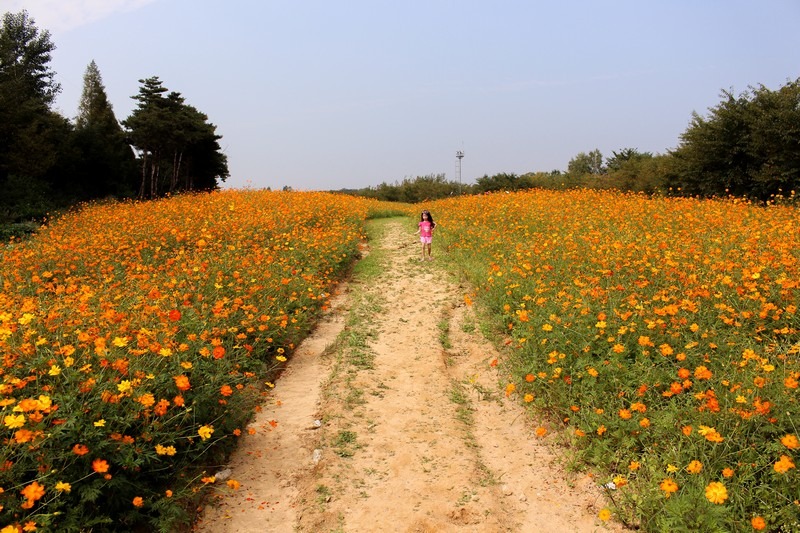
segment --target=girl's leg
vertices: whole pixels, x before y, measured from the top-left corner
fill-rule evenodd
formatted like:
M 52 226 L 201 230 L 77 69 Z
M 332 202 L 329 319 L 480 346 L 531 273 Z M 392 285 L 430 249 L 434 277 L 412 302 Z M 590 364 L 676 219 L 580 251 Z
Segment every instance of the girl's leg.
M 427 247 L 428 259 L 431 260 L 432 258 L 431 249 L 433 244 L 429 243 L 428 242 Z
M 420 260 L 421 261 L 425 260 L 425 254 L 426 244 L 424 243 L 422 243 L 422 256 Z

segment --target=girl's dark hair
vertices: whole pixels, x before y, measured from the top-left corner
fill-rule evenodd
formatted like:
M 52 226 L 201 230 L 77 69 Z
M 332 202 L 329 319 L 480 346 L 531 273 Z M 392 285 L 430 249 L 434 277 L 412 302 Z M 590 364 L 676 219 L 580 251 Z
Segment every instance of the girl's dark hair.
M 423 215 L 426 214 L 428 215 L 428 220 L 432 225 L 432 227 L 435 227 L 436 225 L 433 218 L 432 214 L 427 210 L 423 210 L 420 217 L 420 221 L 424 221 Z

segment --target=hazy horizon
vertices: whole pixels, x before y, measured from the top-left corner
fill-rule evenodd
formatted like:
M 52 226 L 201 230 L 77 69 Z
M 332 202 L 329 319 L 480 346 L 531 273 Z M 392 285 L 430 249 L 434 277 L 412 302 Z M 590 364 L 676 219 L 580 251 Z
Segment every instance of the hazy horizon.
M 302 190 L 354 189 L 436 173 L 455 180 L 456 150 L 463 150 L 462 181 L 467 184 L 486 174 L 564 170 L 574 155 L 598 149 L 607 157 L 626 147 L 660 154 L 677 146 L 695 111 L 703 115 L 719 102 L 722 89 L 740 93 L 760 83 L 773 90 L 800 76 L 796 57 L 800 44 L 800 4 L 789 0 L 644 3 L 631 0 L 611 2 L 574 1 L 559 3 L 502 1 L 497 3 L 440 1 L 393 3 L 358 0 L 342 5 L 319 1 L 301 3 L 189 0 L 1 0 L 1 12 L 27 10 L 40 30 L 49 30 L 56 48 L 51 65 L 63 90 L 54 107 L 69 118 L 75 117 L 87 64 L 96 61 L 118 120 L 123 120 L 133 110 L 141 79 L 157 75 L 167 89 L 179 92 L 215 124 L 232 173 L 224 187 L 291 187 Z

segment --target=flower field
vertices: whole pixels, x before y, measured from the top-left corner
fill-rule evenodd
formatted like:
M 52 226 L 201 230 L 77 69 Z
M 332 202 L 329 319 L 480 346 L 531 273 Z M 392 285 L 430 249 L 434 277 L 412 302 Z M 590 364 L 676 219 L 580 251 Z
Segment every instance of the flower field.
M 191 519 L 192 507 L 205 490 L 237 490 L 238 481 L 214 482 L 212 467 L 221 463 L 242 433 L 271 377 L 329 301 L 329 290 L 357 255 L 365 220 L 379 202 L 323 193 L 240 191 L 176 197 L 156 202 L 94 205 L 64 216 L 27 242 L 11 242 L 0 249 L 0 421 L 0 530 L 4 533 L 35 530 L 88 531 L 147 529 L 167 531 Z
M 800 531 L 800 477 L 796 465 L 800 456 L 798 395 L 800 340 L 800 213 L 796 207 L 773 205 L 761 208 L 742 201 L 656 198 L 597 191 L 534 191 L 458 198 L 426 204 L 439 224 L 434 247 L 443 247 L 476 289 L 464 298 L 481 302 L 506 332 L 511 353 L 506 390 L 548 416 L 536 433 L 544 438 L 556 426 L 567 427 L 571 458 L 600 472 L 614 506 L 601 512 L 601 519 L 615 518 L 648 531 Z

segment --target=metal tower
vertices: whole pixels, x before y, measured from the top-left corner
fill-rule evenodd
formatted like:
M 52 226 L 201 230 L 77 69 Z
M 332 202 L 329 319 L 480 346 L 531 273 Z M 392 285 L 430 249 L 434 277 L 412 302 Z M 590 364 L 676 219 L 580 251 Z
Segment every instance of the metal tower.
M 461 193 L 461 161 L 464 156 L 463 150 L 458 150 L 456 153 L 456 159 L 455 172 L 459 185 L 459 196 Z

